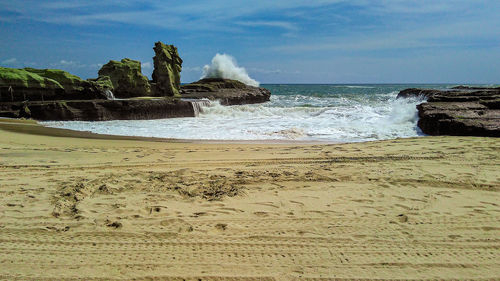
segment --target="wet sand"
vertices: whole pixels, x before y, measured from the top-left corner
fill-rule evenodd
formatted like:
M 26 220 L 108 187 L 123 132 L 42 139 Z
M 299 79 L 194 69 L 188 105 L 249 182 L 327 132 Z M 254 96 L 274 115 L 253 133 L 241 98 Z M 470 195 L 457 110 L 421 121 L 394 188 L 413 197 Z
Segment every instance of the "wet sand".
M 373 280 L 411 279 L 448 280 L 500 280 L 500 139 L 467 137 L 428 137 L 348 144 L 300 144 L 212 143 L 104 136 L 41 127 L 35 123 L 0 119 L 0 280 L 348 280 L 352 279 Z

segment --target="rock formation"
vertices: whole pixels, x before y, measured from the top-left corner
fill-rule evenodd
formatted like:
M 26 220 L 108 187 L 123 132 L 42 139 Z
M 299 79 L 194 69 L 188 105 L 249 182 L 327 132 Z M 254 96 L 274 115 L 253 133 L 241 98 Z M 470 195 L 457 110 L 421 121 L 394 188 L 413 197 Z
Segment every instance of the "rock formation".
M 154 47 L 155 55 L 153 58 L 154 64 L 154 70 L 152 76 L 152 80 L 154 87 L 154 96 L 179 96 L 180 84 L 180 73 L 182 69 L 182 60 L 179 55 L 176 47 L 172 45 L 167 45 L 161 42 L 156 42 Z
M 115 97 L 113 93 L 114 89 L 112 82 L 109 76 L 103 76 L 93 79 L 88 79 L 89 82 L 93 83 L 94 87 L 98 89 L 100 92 L 104 93 L 107 99 L 114 99 Z
M 397 97 L 425 96 L 428 101 L 417 106 L 419 117 L 418 125 L 424 133 L 431 135 L 451 135 L 474 136 L 489 136 L 500 137 L 500 88 L 473 88 L 460 86 L 449 90 L 409 89 L 401 91 Z
M 269 101 L 270 93 L 267 89 L 249 86 L 234 80 L 214 78 L 206 79 L 180 87 L 180 76 L 182 61 L 175 46 L 157 42 L 154 47 L 155 53 L 153 79 L 151 83 L 141 72 L 141 62 L 125 58 L 120 61 L 110 61 L 100 69 L 98 78 L 85 80 L 62 70 L 23 68 L 17 69 L 0 67 L 0 117 L 29 118 L 40 120 L 83 120 L 152 119 L 178 117 L 195 117 L 200 110 L 200 106 L 208 101 L 202 99 L 220 100 L 223 105 L 245 104 Z M 120 100 L 111 100 L 113 96 L 112 92 Z M 132 97 L 148 97 L 152 98 L 135 99 Z M 182 99 L 198 99 L 195 101 Z
M 271 93 L 268 89 L 250 86 L 238 81 L 234 80 L 219 78 L 205 78 L 193 83 L 181 86 L 182 98 L 192 98 L 196 99 L 207 98 L 211 100 L 220 100 L 222 105 L 234 105 L 258 103 L 269 101 Z
M 55 69 L 37 69 L 31 68 L 17 69 L 0 67 L 0 102 L 32 101 L 53 100 L 101 99 L 105 98 L 104 87 L 91 81 L 86 81 L 76 76 L 64 71 Z
M 113 94 L 118 98 L 126 98 L 144 96 L 149 96 L 151 93 L 151 87 L 146 76 L 143 75 L 141 71 L 141 63 L 142 62 L 125 58 L 120 61 L 111 60 L 98 71 L 99 79 L 103 80 L 106 76 L 110 79 L 114 89 Z

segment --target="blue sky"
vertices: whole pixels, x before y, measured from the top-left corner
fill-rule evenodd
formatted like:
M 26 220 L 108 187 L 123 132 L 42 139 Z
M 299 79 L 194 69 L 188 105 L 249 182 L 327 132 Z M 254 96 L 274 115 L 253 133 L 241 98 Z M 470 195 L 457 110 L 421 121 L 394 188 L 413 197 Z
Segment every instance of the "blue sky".
M 110 0 L 90 1 L 32 1 L 0 0 L 0 65 L 10 67 L 60 68 L 85 78 L 96 77 L 99 67 L 111 59 L 118 60 L 125 57 L 143 61 L 143 73 L 150 76 L 152 69 L 153 44 L 157 41 L 176 45 L 183 60 L 182 82 L 196 81 L 201 76 L 202 68 L 217 53 L 226 53 L 235 57 L 239 65 L 246 68 L 251 77 L 264 83 L 500 83 L 500 1 L 420 0 L 320 0 L 298 1 L 294 0 L 254 1 L 221 0 L 203 1 Z

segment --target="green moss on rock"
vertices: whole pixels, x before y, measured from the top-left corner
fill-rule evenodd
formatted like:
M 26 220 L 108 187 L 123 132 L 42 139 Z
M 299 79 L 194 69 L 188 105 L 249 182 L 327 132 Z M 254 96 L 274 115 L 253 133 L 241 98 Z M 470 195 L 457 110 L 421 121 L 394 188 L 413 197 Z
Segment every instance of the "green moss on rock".
M 39 69 L 31 68 L 17 69 L 0 67 L 0 101 L 37 101 L 58 100 L 62 99 L 73 100 L 101 99 L 107 97 L 106 90 L 113 85 L 108 77 L 99 79 L 94 82 L 83 80 L 79 77 L 62 70 L 54 69 Z
M 29 105 L 24 104 L 23 107 L 24 114 L 27 114 L 25 115 L 30 116 L 31 114 L 31 112 L 28 106 Z
M 113 91 L 114 89 L 113 84 L 110 77 L 108 76 L 101 76 L 95 79 L 89 79 L 87 80 L 91 83 L 102 92 L 103 91 L 108 90 Z
M 63 89 L 63 87 L 60 83 L 55 80 L 24 69 L 19 69 L 0 67 L 0 87 L 7 87 L 32 88 L 36 88 L 43 89 L 41 88 L 54 89 Z
M 141 72 L 141 65 L 140 61 L 133 60 L 126 58 L 119 61 L 111 60 L 100 69 L 98 73 L 99 75 L 97 82 L 101 81 L 101 85 L 105 86 L 108 82 L 105 80 L 109 79 L 114 89 L 114 93 L 116 97 L 126 98 L 140 96 L 147 96 L 151 94 L 151 87 L 147 78 Z
M 42 77 L 48 78 L 58 82 L 67 92 L 78 91 L 83 91 L 87 83 L 86 81 L 75 75 L 69 73 L 65 71 L 57 69 L 42 69 L 28 68 L 24 68 L 26 71 L 37 74 Z

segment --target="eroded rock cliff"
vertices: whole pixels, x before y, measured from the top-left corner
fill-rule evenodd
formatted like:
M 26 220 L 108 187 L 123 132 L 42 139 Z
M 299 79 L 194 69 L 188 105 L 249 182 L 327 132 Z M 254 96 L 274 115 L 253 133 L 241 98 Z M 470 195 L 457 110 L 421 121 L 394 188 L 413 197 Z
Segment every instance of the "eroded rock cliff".
M 114 89 L 113 94 L 118 98 L 126 98 L 144 96 L 149 96 L 151 93 L 151 87 L 147 77 L 142 74 L 141 67 L 141 63 L 142 62 L 125 58 L 120 61 L 111 60 L 100 69 L 98 73 L 100 79 L 105 79 L 105 77 L 109 77 Z
M 153 58 L 154 64 L 154 70 L 152 76 L 152 80 L 154 87 L 154 96 L 180 96 L 180 73 L 182 69 L 182 60 L 179 55 L 177 48 L 173 45 L 167 45 L 161 42 L 156 42 L 154 47 L 155 55 Z

